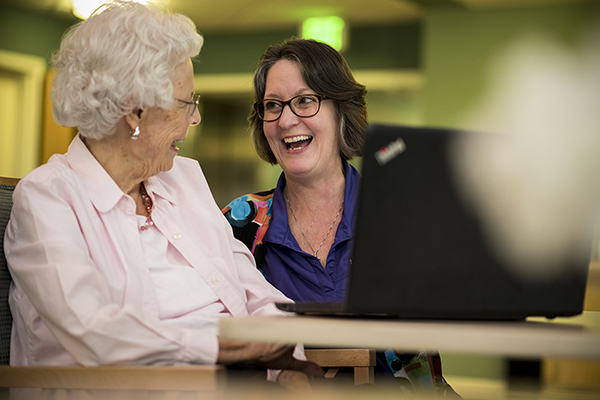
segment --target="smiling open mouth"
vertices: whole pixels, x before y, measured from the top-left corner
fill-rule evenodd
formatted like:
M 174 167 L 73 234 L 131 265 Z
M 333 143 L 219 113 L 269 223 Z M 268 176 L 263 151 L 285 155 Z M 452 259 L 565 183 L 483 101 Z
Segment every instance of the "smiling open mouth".
M 171 145 L 171 147 L 177 150 L 179 150 L 179 146 L 178 145 L 183 142 L 184 139 L 178 139 L 173 141 Z
M 313 138 L 312 136 L 305 135 L 287 138 L 286 138 L 281 141 L 286 145 L 288 150 L 299 150 L 308 146 L 312 140 Z

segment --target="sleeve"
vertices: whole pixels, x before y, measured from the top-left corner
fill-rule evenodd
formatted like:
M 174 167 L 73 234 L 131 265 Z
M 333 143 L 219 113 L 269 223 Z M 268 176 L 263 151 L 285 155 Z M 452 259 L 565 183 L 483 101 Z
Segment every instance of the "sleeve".
M 285 313 L 277 309 L 274 303 L 281 302 L 293 302 L 266 280 L 262 274 L 256 267 L 254 257 L 243 243 L 231 236 L 231 245 L 239 279 L 243 284 L 247 299 L 247 306 L 248 314 L 252 315 L 269 316 L 286 315 Z
M 231 202 L 221 210 L 227 222 L 234 230 L 227 229 L 238 278 L 243 284 L 247 300 L 246 307 L 249 315 L 276 316 L 287 316 L 291 315 L 277 309 L 274 303 L 279 302 L 293 302 L 268 282 L 256 267 L 255 259 L 250 250 L 256 238 L 259 225 L 254 221 L 258 214 L 258 207 L 253 200 L 261 200 L 265 202 L 265 214 L 268 207 L 267 199 L 272 198 L 275 188 L 271 190 L 250 195 L 241 196 Z M 299 342 L 295 347 L 293 355 L 296 359 L 306 360 L 303 345 Z M 281 371 L 277 370 L 268 370 L 268 380 L 276 381 Z
M 89 228 L 94 210 L 89 199 L 82 199 L 66 182 L 58 187 L 40 182 L 21 181 L 14 194 L 14 205 L 10 222 L 6 232 L 5 247 L 10 270 L 15 283 L 14 300 L 19 321 L 23 321 L 22 334 L 27 335 L 26 340 L 36 339 L 39 343 L 30 345 L 39 352 L 40 347 L 50 348 L 57 341 L 77 362 L 84 365 L 125 364 L 216 363 L 218 344 L 216 334 L 203 336 L 203 332 L 167 326 L 156 317 L 142 309 L 140 304 L 126 300 L 132 293 L 124 293 L 121 299 L 114 299 L 114 286 L 120 284 L 119 279 L 127 279 L 122 272 L 107 273 L 106 269 L 114 268 L 112 264 L 97 265 L 90 255 L 90 240 L 105 240 L 107 234 L 93 236 Z
M 243 195 L 230 202 L 226 207 L 221 210 L 226 219 L 231 226 L 235 238 L 243 242 L 249 250 L 253 253 L 257 268 L 261 271 L 263 266 L 265 249 L 262 240 L 268 228 L 270 219 L 270 208 L 272 203 L 272 199 L 276 188 L 252 194 Z
M 232 245 L 236 262 L 241 273 L 241 281 L 245 283 L 246 292 L 248 300 L 248 311 L 250 315 L 273 316 L 280 316 L 285 317 L 290 315 L 277 309 L 274 303 L 279 302 L 293 302 L 287 297 L 264 279 L 263 275 L 254 267 L 254 260 L 251 254 L 240 241 L 233 240 Z M 295 347 L 293 355 L 297 360 L 306 360 L 303 345 L 299 342 Z M 267 380 L 275 382 L 281 372 L 280 370 L 268 370 Z

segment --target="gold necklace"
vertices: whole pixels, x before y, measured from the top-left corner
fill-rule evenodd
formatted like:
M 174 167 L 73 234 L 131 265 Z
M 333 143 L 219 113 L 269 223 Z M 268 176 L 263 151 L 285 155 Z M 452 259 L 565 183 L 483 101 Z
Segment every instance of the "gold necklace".
M 320 259 L 317 255 L 330 233 L 341 212 L 343 208 L 344 202 L 342 201 L 341 205 L 330 227 L 323 240 L 320 244 L 316 251 L 313 248 L 310 243 L 307 239 L 299 224 L 298 220 L 297 220 L 292 206 L 287 195 L 283 195 L 292 213 L 293 218 L 301 234 L 316 258 Z
M 139 226 L 139 231 L 145 231 L 155 224 L 154 223 L 151 217 L 152 205 L 152 201 L 147 192 L 143 183 L 144 182 L 140 182 L 139 191 L 144 205 L 148 214 L 148 216 L 143 226 Z

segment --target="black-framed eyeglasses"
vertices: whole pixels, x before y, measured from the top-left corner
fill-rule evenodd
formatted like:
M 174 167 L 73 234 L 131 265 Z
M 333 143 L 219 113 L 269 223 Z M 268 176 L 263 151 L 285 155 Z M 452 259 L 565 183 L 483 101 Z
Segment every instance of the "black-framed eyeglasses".
M 326 96 L 315 94 L 303 94 L 291 98 L 287 101 L 282 101 L 274 99 L 264 99 L 253 104 L 259 118 L 265 122 L 272 122 L 278 120 L 282 115 L 284 107 L 288 105 L 293 113 L 297 116 L 302 118 L 306 118 L 314 116 L 319 112 L 322 101 L 328 99 Z
M 193 93 L 192 95 L 192 99 L 193 100 L 189 101 L 178 99 L 176 99 L 176 100 L 186 104 L 187 106 L 188 111 L 188 115 L 189 117 L 193 116 L 193 115 L 197 108 L 199 104 L 201 96 L 200 94 Z

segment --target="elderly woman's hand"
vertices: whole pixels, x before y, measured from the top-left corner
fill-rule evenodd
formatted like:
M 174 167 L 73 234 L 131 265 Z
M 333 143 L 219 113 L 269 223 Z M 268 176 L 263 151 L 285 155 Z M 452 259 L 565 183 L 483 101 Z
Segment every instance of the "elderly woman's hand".
M 285 345 L 277 344 L 253 342 L 227 340 L 219 338 L 219 354 L 217 363 L 227 365 L 234 364 L 261 367 L 272 369 L 292 370 L 302 372 L 309 376 L 320 377 L 324 375 L 323 371 L 317 364 L 307 361 L 298 360 L 293 357 L 294 347 Z

